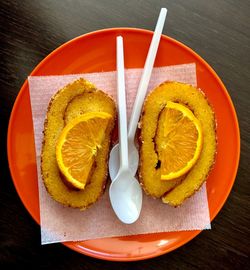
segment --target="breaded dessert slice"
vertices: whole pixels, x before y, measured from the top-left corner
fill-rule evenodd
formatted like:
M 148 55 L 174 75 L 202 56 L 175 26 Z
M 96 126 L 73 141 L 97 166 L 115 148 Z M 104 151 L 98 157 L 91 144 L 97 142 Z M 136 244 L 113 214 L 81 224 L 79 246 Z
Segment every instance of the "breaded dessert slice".
M 216 148 L 216 127 L 214 113 L 205 96 L 199 89 L 187 84 L 176 82 L 165 82 L 158 86 L 150 93 L 146 99 L 141 117 L 140 154 L 140 158 L 139 175 L 140 181 L 146 193 L 157 198 L 161 197 L 163 202 L 173 206 L 181 205 L 185 199 L 193 195 L 199 189 L 206 179 L 211 168 L 214 163 Z M 203 134 L 203 146 L 198 160 L 188 173 L 180 178 L 167 181 L 161 180 L 160 165 L 156 148 L 156 133 L 160 114 L 168 101 L 179 103 L 189 108 L 200 122 L 202 126 Z
M 58 91 L 52 98 L 48 106 L 47 115 L 44 125 L 44 136 L 41 157 L 41 168 L 42 176 L 46 189 L 54 200 L 66 206 L 84 209 L 98 200 L 105 188 L 107 177 L 107 164 L 110 147 L 111 134 L 114 126 L 116 115 L 116 107 L 113 99 L 102 91 L 97 89 L 93 84 L 83 79 L 79 79 Z M 96 156 L 95 165 L 92 171 L 87 184 L 85 188 L 82 190 L 73 189 L 66 184 L 59 170 L 56 158 L 56 146 L 58 138 L 67 122 L 87 112 L 91 112 L 92 111 L 100 111 L 109 113 L 112 117 L 109 125 L 106 131 L 104 140 Z

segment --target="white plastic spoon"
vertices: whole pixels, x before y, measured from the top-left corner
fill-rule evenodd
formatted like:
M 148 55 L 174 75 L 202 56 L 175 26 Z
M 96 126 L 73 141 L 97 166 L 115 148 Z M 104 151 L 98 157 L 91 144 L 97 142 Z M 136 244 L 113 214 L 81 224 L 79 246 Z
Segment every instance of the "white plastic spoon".
M 145 97 L 150 79 L 153 67 L 159 44 L 167 12 L 167 8 L 162 8 L 157 22 L 148 53 L 143 72 L 139 85 L 136 98 L 134 103 L 130 120 L 129 124 L 128 135 L 128 161 L 129 167 L 133 175 L 135 175 L 137 170 L 139 161 L 139 157 L 138 150 L 135 145 L 135 135 L 142 107 Z M 118 172 L 120 166 L 119 159 L 119 144 L 116 144 L 112 149 L 110 153 L 109 164 L 109 173 L 112 181 L 114 180 Z
M 111 204 L 116 214 L 121 221 L 125 223 L 130 224 L 136 221 L 140 214 L 142 203 L 142 193 L 140 185 L 137 180 L 131 172 L 128 165 L 128 149 L 127 126 L 126 99 L 125 90 L 124 65 L 123 39 L 120 35 L 117 39 L 117 85 L 118 107 L 119 129 L 120 153 L 120 166 L 118 172 L 109 189 L 109 193 Z

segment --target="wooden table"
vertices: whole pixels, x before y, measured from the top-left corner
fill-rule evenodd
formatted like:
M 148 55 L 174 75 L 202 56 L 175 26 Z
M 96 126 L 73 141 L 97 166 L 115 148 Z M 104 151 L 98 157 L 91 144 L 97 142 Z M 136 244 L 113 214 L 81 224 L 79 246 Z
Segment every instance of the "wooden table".
M 159 0 L 147 1 L 98 0 L 66 1 L 52 0 L 34 1 L 22 0 L 0 2 L 1 56 L 1 82 L 0 99 L 1 155 L 0 159 L 1 169 L 0 208 L 0 265 L 52 269 L 159 269 L 247 269 L 250 251 L 249 242 L 249 177 L 250 173 L 249 152 L 249 138 L 250 130 L 249 119 L 250 97 L 249 93 L 250 79 L 250 18 L 249 14 L 250 4 L 248 0 L 235 1 L 231 0 L 189 0 L 163 1 Z M 153 30 L 159 11 L 162 6 L 168 7 L 169 12 L 164 33 L 182 42 L 190 47 L 203 57 L 215 70 L 225 84 L 234 103 L 238 116 L 241 132 L 241 159 L 236 181 L 227 202 L 212 223 L 212 230 L 204 231 L 191 241 L 173 252 L 149 260 L 130 263 L 114 263 L 91 258 L 74 252 L 60 244 L 40 246 L 40 228 L 27 212 L 18 196 L 13 184 L 8 167 L 6 148 L 6 140 L 9 117 L 16 97 L 24 81 L 37 64 L 54 49 L 65 42 L 75 37 L 98 29 L 116 27 L 135 27 Z

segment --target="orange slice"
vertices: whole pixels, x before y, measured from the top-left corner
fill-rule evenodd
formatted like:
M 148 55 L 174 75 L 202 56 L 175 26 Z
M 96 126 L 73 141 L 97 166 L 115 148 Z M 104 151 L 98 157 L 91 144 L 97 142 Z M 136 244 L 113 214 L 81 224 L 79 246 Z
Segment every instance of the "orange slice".
M 90 174 L 98 151 L 101 147 L 102 142 L 105 137 L 105 132 L 112 116 L 110 114 L 102 112 L 88 112 L 74 119 L 67 124 L 62 131 L 57 142 L 56 149 L 56 158 L 58 166 L 66 181 L 76 188 L 80 189 L 84 189 Z
M 181 104 L 168 101 L 161 113 L 159 117 L 155 140 L 156 144 L 156 150 L 158 155 L 161 172 L 161 180 L 170 180 L 181 176 L 188 172 L 194 165 L 199 157 L 202 147 L 203 136 L 200 121 L 195 116 L 189 108 Z

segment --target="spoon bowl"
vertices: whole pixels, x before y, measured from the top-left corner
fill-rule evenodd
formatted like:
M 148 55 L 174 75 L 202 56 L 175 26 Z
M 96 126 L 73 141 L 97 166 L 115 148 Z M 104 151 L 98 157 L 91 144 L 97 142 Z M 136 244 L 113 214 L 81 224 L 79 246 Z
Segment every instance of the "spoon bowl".
M 109 164 L 109 172 L 111 180 L 114 181 L 118 173 L 120 165 L 119 156 L 119 144 L 116 144 L 112 149 L 110 153 Z M 134 143 L 129 143 L 128 141 L 128 162 L 130 171 L 133 176 L 136 175 L 139 163 L 139 154 L 137 149 Z
M 119 213 L 119 218 L 123 223 L 130 224 L 135 222 L 139 217 L 142 205 L 142 192 L 141 187 L 136 178 L 132 174 L 129 170 L 123 170 L 117 174 L 117 176 L 111 184 L 109 192 L 110 200 L 113 208 L 116 213 Z

